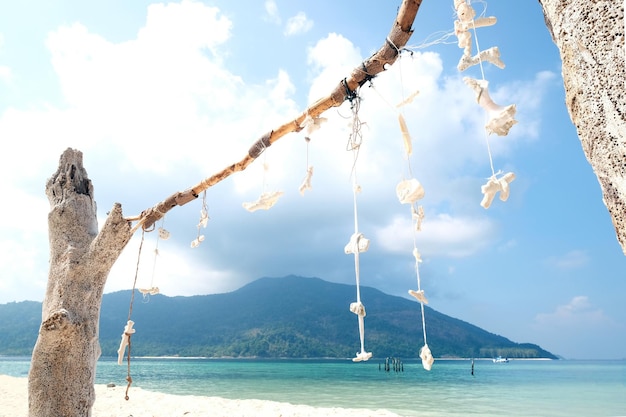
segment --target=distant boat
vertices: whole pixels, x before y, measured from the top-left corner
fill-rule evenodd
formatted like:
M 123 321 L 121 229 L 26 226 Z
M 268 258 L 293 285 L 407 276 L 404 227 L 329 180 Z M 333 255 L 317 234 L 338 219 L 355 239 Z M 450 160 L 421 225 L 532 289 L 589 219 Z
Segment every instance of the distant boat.
M 508 363 L 509 361 L 509 359 L 507 358 L 502 358 L 501 356 L 497 356 L 499 357 L 492 359 L 493 361 L 493 363 Z

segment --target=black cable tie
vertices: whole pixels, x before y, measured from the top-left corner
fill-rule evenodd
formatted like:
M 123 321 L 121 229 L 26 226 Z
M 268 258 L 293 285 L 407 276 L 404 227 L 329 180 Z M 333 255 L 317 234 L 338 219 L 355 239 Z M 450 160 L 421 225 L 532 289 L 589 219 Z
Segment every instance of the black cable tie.
M 345 93 L 347 98 L 351 103 L 356 99 L 357 95 L 355 91 L 351 91 L 348 86 L 346 77 L 342 81 L 343 87 L 344 85 Z

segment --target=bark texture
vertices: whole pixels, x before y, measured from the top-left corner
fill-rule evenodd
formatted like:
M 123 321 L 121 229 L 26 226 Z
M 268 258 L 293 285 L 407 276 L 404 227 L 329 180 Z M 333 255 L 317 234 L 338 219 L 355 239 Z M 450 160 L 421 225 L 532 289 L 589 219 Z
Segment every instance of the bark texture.
M 110 270 L 131 237 L 131 225 L 123 219 L 121 205 L 116 204 L 110 212 L 102 230 L 98 233 L 96 210 L 92 185 L 83 166 L 82 152 L 68 148 L 60 158 L 58 170 L 47 182 L 46 191 L 51 207 L 48 219 L 49 228 L 50 262 L 48 284 L 42 308 L 42 320 L 37 341 L 33 351 L 28 385 L 29 389 L 29 417 L 90 416 L 95 397 L 94 382 L 96 363 L 100 355 L 98 335 L 100 309 L 104 285 Z
M 624 2 L 614 0 L 539 0 L 542 6 L 547 26 L 560 52 L 567 107 L 580 139 L 584 152 L 600 183 L 604 202 L 612 218 L 618 240 L 626 254 L 626 94 L 625 86 L 626 74 L 624 39 Z

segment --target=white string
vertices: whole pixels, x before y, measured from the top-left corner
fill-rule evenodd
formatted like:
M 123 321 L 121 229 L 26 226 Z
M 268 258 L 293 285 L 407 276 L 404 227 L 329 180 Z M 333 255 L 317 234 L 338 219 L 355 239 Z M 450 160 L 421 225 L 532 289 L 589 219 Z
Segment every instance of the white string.
M 164 216 L 161 221 L 161 226 L 158 230 L 157 237 L 155 245 L 152 272 L 151 276 L 150 287 L 146 289 L 141 288 L 139 290 L 142 294 L 144 302 L 148 302 L 151 293 L 156 293 L 155 290 L 154 283 L 156 274 L 156 270 L 157 260 L 159 255 L 159 251 L 158 249 L 161 238 L 162 233 L 167 234 L 169 233 L 163 228 L 165 220 Z
M 423 332 L 424 342 L 425 346 L 427 343 L 426 328 L 424 302 L 420 301 L 421 312 L 422 326 Z M 415 261 L 415 267 L 418 291 L 421 291 L 421 279 L 419 269 L 419 260 L 416 256 Z M 414 249 L 413 247 L 414 253 L 417 251 L 416 239 L 416 235 L 417 223 L 420 220 L 415 220 L 414 225 L 413 239 Z
M 418 292 L 421 291 L 421 280 L 419 272 L 419 253 L 417 250 L 417 232 L 419 229 L 418 225 L 421 221 L 420 216 L 414 216 L 414 212 L 419 212 L 415 202 L 410 205 L 411 217 L 413 220 L 413 253 L 415 257 L 415 266 L 417 285 Z M 420 304 L 422 328 L 423 329 L 424 345 L 427 345 L 427 343 L 425 313 L 424 303 L 422 300 L 418 300 Z M 411 178 L 413 177 L 410 154 L 405 147 L 405 153 L 409 174 Z M 400 84 L 402 101 L 404 102 L 404 90 L 402 65 L 399 68 Z M 397 112 L 402 116 L 402 110 L 398 108 Z
M 307 172 L 309 168 L 309 149 L 310 139 L 309 137 L 305 137 L 306 147 L 306 168 Z
M 479 59 L 479 65 L 481 73 L 482 79 L 485 82 L 485 76 L 481 54 L 480 53 L 481 51 L 478 39 L 476 28 L 474 23 L 475 19 L 472 19 L 472 25 L 476 47 L 477 49 L 477 55 Z M 489 137 L 486 134 L 486 142 L 488 154 L 489 161 L 493 177 L 495 176 L 495 172 L 492 154 L 490 147 Z M 484 4 L 484 8 L 482 14 L 486 13 L 486 4 Z M 481 2 L 484 3 L 486 2 Z
M 355 244 L 354 253 L 355 276 L 356 280 L 356 287 L 357 303 L 361 305 L 360 282 L 360 273 L 359 250 L 358 239 Z M 355 236 L 359 234 L 357 207 L 357 198 L 358 186 L 356 178 L 356 172 L 354 169 L 353 174 L 353 202 L 354 224 L 354 230 Z M 361 352 L 365 352 L 364 343 L 364 318 L 361 314 L 357 314 L 358 318 L 360 341 Z M 356 160 L 358 155 L 356 151 L 353 151 L 354 159 L 354 164 L 356 164 Z
M 262 187 L 262 191 L 263 193 L 267 191 L 267 180 L 268 172 L 269 168 L 267 162 L 267 153 L 263 151 L 263 168 Z
M 353 198 L 354 234 L 355 239 L 350 241 L 354 244 L 352 251 L 354 255 L 354 260 L 356 287 L 357 306 L 361 306 L 360 277 L 360 265 L 359 252 L 360 254 L 359 241 L 358 213 L 357 206 L 357 194 L 359 190 L 357 179 L 356 165 L 362 140 L 361 128 L 362 124 L 358 116 L 358 112 L 360 107 L 360 99 L 357 95 L 352 102 L 352 130 L 348 145 L 348 150 L 352 151 L 353 159 L 353 163 L 351 173 L 352 178 Z M 357 312 L 360 342 L 360 355 L 366 355 L 364 340 L 364 314 Z
M 453 44 L 457 42 L 453 41 L 449 41 L 447 40 L 455 35 L 454 31 L 450 32 L 443 31 L 439 31 L 433 33 L 420 43 L 416 45 L 406 46 L 404 49 L 411 51 L 428 48 L 440 44 Z M 428 40 L 431 38 L 436 36 L 440 36 L 433 40 Z
M 387 106 L 397 115 L 403 114 L 402 110 L 398 108 L 400 106 L 395 106 L 390 103 L 382 94 L 376 87 L 372 82 L 370 86 Z M 402 153 L 406 156 L 408 169 L 409 177 L 413 177 L 410 156 L 404 152 Z M 402 67 L 400 67 L 401 94 L 401 98 L 402 98 L 401 102 L 405 102 L 404 91 L 402 73 Z M 400 57 L 400 64 L 402 57 Z
M 485 76 L 484 71 L 482 60 L 480 53 L 481 51 L 478 39 L 476 28 L 474 23 L 476 19 L 472 19 L 472 28 L 474 33 L 474 37 L 477 50 L 477 55 L 479 59 L 479 64 L 482 78 L 483 82 L 485 80 Z

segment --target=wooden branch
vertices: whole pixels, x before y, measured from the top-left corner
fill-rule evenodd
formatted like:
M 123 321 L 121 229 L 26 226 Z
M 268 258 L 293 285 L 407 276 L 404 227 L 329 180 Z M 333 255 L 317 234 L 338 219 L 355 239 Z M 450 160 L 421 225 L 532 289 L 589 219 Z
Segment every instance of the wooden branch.
M 422 0 L 403 0 L 394 23 L 382 47 L 359 66 L 352 71 L 350 75 L 342 80 L 328 96 L 321 99 L 314 103 L 296 118 L 267 133 L 253 144 L 244 158 L 210 177 L 204 179 L 194 186 L 187 190 L 173 194 L 153 207 L 143 211 L 139 217 L 130 220 L 139 220 L 133 231 L 141 227 L 145 230 L 149 229 L 171 209 L 176 206 L 181 206 L 195 199 L 202 192 L 236 172 L 245 170 L 263 151 L 288 133 L 298 132 L 303 128 L 302 124 L 307 116 L 315 119 L 330 108 L 339 106 L 347 99 L 352 99 L 355 95 L 357 89 L 393 64 L 413 33 L 412 26 Z

